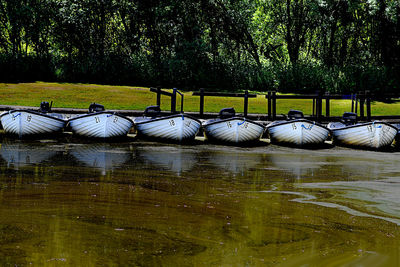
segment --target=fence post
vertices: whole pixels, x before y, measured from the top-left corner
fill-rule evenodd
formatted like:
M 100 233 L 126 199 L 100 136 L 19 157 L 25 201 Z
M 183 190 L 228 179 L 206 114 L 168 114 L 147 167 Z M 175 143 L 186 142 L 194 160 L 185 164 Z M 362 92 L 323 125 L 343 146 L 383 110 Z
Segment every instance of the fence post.
M 272 94 L 272 120 L 275 121 L 276 119 L 276 91 L 273 91 Z
M 360 95 L 360 119 L 363 120 L 365 119 L 364 112 L 365 95 L 365 92 L 361 92 Z
M 315 117 L 316 109 L 315 111 L 316 107 L 315 109 L 316 105 L 316 99 L 314 96 L 313 101 L 313 103 L 312 116 Z
M 351 112 L 354 112 L 354 96 L 355 95 L 351 94 Z
M 329 92 L 327 92 L 326 95 L 326 117 L 329 118 L 330 116 L 330 101 Z
M 355 104 L 355 108 L 354 113 L 356 113 L 357 115 L 358 111 L 358 99 L 356 98 L 358 98 L 357 94 L 354 94 Z
M 248 90 L 246 90 L 244 96 L 244 116 L 246 119 L 248 112 Z
M 179 112 L 184 113 L 183 106 L 184 108 L 184 94 L 182 93 L 180 93 L 181 97 L 181 111 Z
M 367 121 L 371 121 L 371 96 L 370 91 L 366 91 L 366 102 L 367 108 L 366 106 L 367 110 Z
M 268 100 L 267 104 L 268 102 L 267 107 L 268 117 L 268 121 L 270 121 L 272 117 L 271 114 L 271 108 L 272 110 L 271 105 L 271 91 L 268 91 L 268 95 L 267 96 Z
M 322 93 L 321 91 L 317 91 L 316 109 L 316 116 L 317 116 L 316 120 L 319 122 L 321 120 L 322 110 Z
M 319 111 L 318 109 L 319 105 L 319 101 L 318 94 L 319 96 L 319 91 L 316 91 L 315 100 L 315 120 L 319 121 L 318 120 L 319 116 Z
M 171 113 L 176 113 L 176 94 L 177 88 L 173 88 L 173 93 L 171 97 Z
M 203 118 L 204 112 L 204 89 L 202 88 L 200 88 L 200 117 Z
M 157 106 L 159 106 L 160 108 L 161 104 L 161 87 L 159 86 L 157 86 Z

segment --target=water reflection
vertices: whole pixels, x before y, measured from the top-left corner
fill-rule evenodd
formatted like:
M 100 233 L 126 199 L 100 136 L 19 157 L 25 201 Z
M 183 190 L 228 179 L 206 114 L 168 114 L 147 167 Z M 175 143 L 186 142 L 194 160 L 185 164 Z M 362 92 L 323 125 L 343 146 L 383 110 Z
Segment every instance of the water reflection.
M 9 168 L 13 168 L 18 169 L 25 166 L 37 164 L 49 159 L 54 156 L 59 152 L 54 149 L 48 149 L 52 145 L 48 143 L 32 142 L 28 142 L 16 140 L 11 140 L 9 141 L 3 141 L 0 145 L 0 154 L 2 158 L 6 161 Z
M 341 166 L 343 173 L 355 179 L 362 179 L 367 177 L 371 179 L 375 179 L 382 176 L 392 173 L 398 173 L 400 164 L 400 158 L 398 153 L 394 153 L 372 152 L 366 153 L 361 151 L 357 151 L 345 150 L 345 153 L 335 154 L 331 155 L 336 159 L 334 161 L 336 164 Z
M 314 177 L 314 179 L 304 179 L 300 182 L 294 184 L 294 189 L 286 191 L 274 190 L 268 192 L 281 193 L 297 197 L 293 201 L 338 209 L 353 215 L 384 220 L 395 223 L 400 225 L 400 184 L 399 180 L 400 174 L 400 153 L 369 152 L 347 149 L 334 149 L 329 151 L 320 151 L 306 154 L 296 153 L 275 153 L 268 156 L 269 160 L 281 170 L 291 170 L 297 177 L 306 178 Z
M 87 144 L 69 144 L 68 149 L 69 153 L 75 157 L 75 159 L 89 167 L 96 168 L 102 170 L 102 176 L 108 171 L 121 167 L 131 159 L 132 159 L 132 152 L 129 145 L 125 144 L 101 143 L 89 143 Z
M 354 180 L 361 179 L 361 180 L 373 178 L 374 179 L 379 176 L 386 173 L 396 172 L 400 163 L 400 158 L 391 153 L 355 150 L 338 148 L 325 150 L 314 151 L 295 149 L 289 151 L 283 148 L 266 154 L 266 159 L 267 165 L 281 172 L 289 173 L 299 179 L 305 179 L 304 182 L 311 178 L 319 180 Z
M 227 171 L 235 175 L 243 175 L 248 171 L 262 165 L 266 154 L 261 152 L 254 153 L 248 150 L 243 150 L 237 149 L 233 151 L 224 147 L 210 149 L 204 146 L 200 149 L 182 146 L 178 147 L 174 146 L 150 146 L 140 146 L 135 148 L 136 154 L 142 161 L 152 166 L 173 172 L 179 176 L 183 173 L 192 171 L 197 168 L 202 171 L 207 168 L 211 172 L 219 173 L 222 171 Z
M 157 146 L 150 145 L 144 146 L 136 147 L 136 155 L 140 158 L 146 163 L 161 169 L 168 170 L 180 176 L 183 172 L 187 172 L 191 170 L 198 161 L 197 157 L 197 153 L 194 149 L 190 147 L 178 146 Z
M 194 262 L 209 266 L 271 266 L 284 265 L 288 266 L 366 265 L 396 266 L 399 261 L 400 230 L 396 222 L 400 221 L 400 170 L 400 153 L 391 154 L 337 149 L 309 151 L 276 147 L 235 148 L 209 145 L 183 146 L 142 142 L 77 144 L 63 140 L 46 143 L 40 142 L 2 142 L 0 156 L 8 163 L 0 163 L 0 266 L 25 265 L 54 266 L 58 264 L 76 266 L 119 265 L 152 266 L 157 265 L 192 266 Z M 15 171 L 16 162 L 25 167 Z M 105 179 L 98 172 L 106 173 Z M 287 179 L 296 176 L 303 179 Z
M 241 150 L 235 147 L 234 151 L 226 149 L 217 149 L 208 151 L 208 159 L 210 163 L 214 165 L 217 169 L 223 169 L 235 175 L 243 175 L 252 168 L 256 168 L 257 166 L 262 167 L 263 162 L 265 154 L 259 152 L 255 153 L 248 150 Z
M 306 150 L 302 151 L 297 151 L 297 153 L 289 152 L 284 153 L 277 151 L 273 153 L 268 154 L 267 157 L 268 162 L 272 164 L 276 169 L 280 170 L 294 174 L 296 178 L 300 178 L 303 176 L 314 176 L 315 173 L 319 171 L 322 166 L 327 163 L 327 156 L 316 156 L 311 154 Z

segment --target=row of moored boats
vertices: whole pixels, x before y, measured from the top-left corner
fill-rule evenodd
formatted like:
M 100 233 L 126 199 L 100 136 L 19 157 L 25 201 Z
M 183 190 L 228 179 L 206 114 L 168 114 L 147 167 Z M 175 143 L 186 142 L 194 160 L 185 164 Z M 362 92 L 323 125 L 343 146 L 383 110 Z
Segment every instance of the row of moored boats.
M 202 122 L 198 119 L 183 113 L 163 116 L 160 109 L 157 105 L 146 108 L 143 117 L 138 117 L 133 120 L 123 115 L 110 111 L 106 111 L 102 105 L 94 103 L 90 105 L 88 113 L 83 115 L 78 115 L 67 120 L 60 114 L 51 112 L 51 105 L 47 102 L 42 102 L 38 111 L 21 109 L 6 111 L 0 115 L 1 123 L 6 133 L 15 135 L 20 138 L 28 136 L 45 135 L 62 132 L 65 127 L 69 127 L 74 134 L 90 138 L 116 138 L 126 136 L 133 126 L 138 136 L 175 142 L 184 142 L 193 140 L 202 127 L 206 138 L 211 141 L 225 143 L 240 144 L 256 142 L 267 132 L 272 143 L 279 143 L 303 147 L 320 145 L 332 137 L 335 143 L 350 146 L 378 149 L 389 146 L 392 144 L 399 130 L 395 125 L 380 121 L 357 123 L 357 116 L 353 113 L 345 113 L 341 122 L 333 122 L 325 126 L 321 124 L 305 119 L 301 111 L 290 110 L 285 120 L 275 121 L 265 126 L 249 119 L 236 116 L 234 108 L 225 108 L 220 111 L 218 118 Z

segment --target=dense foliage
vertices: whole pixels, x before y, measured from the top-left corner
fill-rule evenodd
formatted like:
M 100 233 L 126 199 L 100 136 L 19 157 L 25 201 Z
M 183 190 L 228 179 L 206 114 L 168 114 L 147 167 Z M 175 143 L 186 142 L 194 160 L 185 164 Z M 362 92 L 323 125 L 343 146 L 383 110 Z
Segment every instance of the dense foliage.
M 397 92 L 400 88 L 400 1 L 396 0 L 195 0 L 188 1 L 172 0 L 0 0 L 0 81 L 18 81 L 37 80 L 103 83 L 107 84 L 156 85 L 181 87 L 192 89 L 202 87 L 217 90 L 229 90 L 246 89 L 264 91 L 275 89 L 284 92 L 312 92 L 316 91 L 345 92 L 368 90 L 383 92 Z

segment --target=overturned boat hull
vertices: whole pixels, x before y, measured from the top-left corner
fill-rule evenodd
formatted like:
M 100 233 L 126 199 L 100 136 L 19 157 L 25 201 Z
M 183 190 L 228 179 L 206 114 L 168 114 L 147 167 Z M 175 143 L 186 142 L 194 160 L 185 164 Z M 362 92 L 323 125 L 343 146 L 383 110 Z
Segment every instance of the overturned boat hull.
M 41 135 L 46 135 L 54 133 L 61 132 L 66 125 L 66 121 L 61 118 L 61 115 L 57 114 L 47 114 L 34 111 L 24 110 L 12 110 L 2 114 L 0 117 L 3 128 L 5 133 L 9 134 L 16 135 L 20 138 L 28 136 Z
M 328 139 L 330 132 L 328 128 L 314 122 L 304 119 L 298 119 L 300 120 L 282 121 L 278 121 L 272 123 L 266 127 L 270 137 L 272 143 L 281 143 L 293 145 L 298 146 L 312 146 L 321 145 Z
M 112 138 L 126 136 L 129 131 L 133 125 L 133 123 L 130 119 L 112 112 L 98 112 L 96 113 L 88 114 L 76 117 L 69 120 L 68 122 L 70 126 L 73 133 L 80 136 L 92 138 Z
M 198 132 L 201 126 L 201 122 L 197 119 L 185 114 L 170 115 L 172 116 L 151 118 L 145 117 L 140 117 L 135 119 L 135 125 L 137 132 L 138 136 L 157 139 L 168 140 L 176 142 L 181 142 L 186 141 L 193 140 Z
M 260 139 L 266 128 L 261 124 L 257 123 L 253 121 L 242 118 L 235 117 L 233 118 L 212 120 L 205 123 L 203 126 L 206 138 L 211 141 L 221 142 L 226 143 L 236 143 L 234 144 L 247 143 L 257 141 Z
M 347 146 L 367 148 L 374 149 L 378 149 L 389 146 L 392 144 L 399 130 L 396 127 L 384 122 L 374 121 L 376 122 L 371 122 L 347 126 L 343 124 L 339 123 L 334 124 L 334 123 L 328 125 L 332 132 L 333 138 L 335 143 L 341 145 Z

